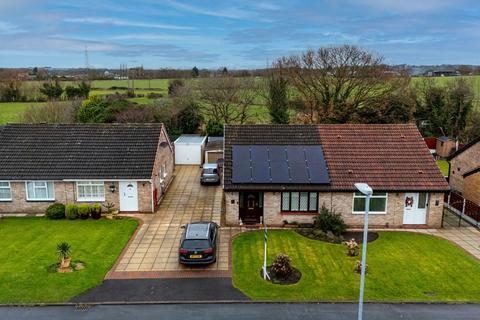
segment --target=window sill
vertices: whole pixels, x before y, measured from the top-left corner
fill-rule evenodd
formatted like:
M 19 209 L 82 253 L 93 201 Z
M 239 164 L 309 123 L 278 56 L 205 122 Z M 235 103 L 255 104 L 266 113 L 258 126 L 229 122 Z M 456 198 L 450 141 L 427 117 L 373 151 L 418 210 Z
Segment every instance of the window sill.
M 388 213 L 386 212 L 373 212 L 369 211 L 369 215 L 385 215 Z M 352 212 L 352 214 L 357 215 L 363 215 L 366 213 L 363 211 L 359 212 Z
M 83 199 L 78 199 L 75 201 L 80 202 L 104 202 L 105 200 L 105 198 L 85 198 Z
M 0 202 L 12 202 L 12 199 L 0 199 Z
M 55 202 L 55 199 L 26 199 L 27 202 Z
M 318 213 L 319 212 L 309 211 L 281 211 L 280 214 L 285 215 L 317 215 Z

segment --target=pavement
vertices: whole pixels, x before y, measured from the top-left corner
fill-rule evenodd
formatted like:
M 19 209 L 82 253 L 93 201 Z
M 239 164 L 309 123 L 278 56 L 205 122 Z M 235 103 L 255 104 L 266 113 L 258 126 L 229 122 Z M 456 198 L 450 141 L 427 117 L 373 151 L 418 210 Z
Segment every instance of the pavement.
M 226 277 L 231 275 L 230 246 L 231 237 L 241 231 L 236 228 L 220 227 L 219 247 L 216 263 L 201 267 L 190 267 L 178 264 L 178 250 L 180 238 L 183 231 L 182 226 L 192 221 L 214 221 L 220 225 L 222 202 L 222 186 L 202 186 L 199 182 L 201 170 L 200 166 L 176 166 L 175 176 L 164 197 L 157 211 L 153 214 L 134 214 L 133 217 L 140 218 L 143 222 L 140 228 L 126 247 L 111 272 L 107 275 L 106 279 L 120 279 L 194 277 Z
M 83 303 L 98 302 L 145 302 L 168 301 L 236 301 L 249 300 L 249 298 L 232 286 L 231 278 L 201 278 L 183 279 L 176 278 L 172 279 L 146 279 L 124 280 L 106 280 L 100 285 L 72 299 L 71 302 Z
M 177 319 L 219 320 L 223 319 L 234 320 L 258 319 L 267 320 L 311 320 L 352 320 L 357 319 L 357 305 L 350 303 L 314 303 L 310 304 L 304 303 L 293 304 L 283 303 L 244 303 L 242 304 L 153 304 L 109 305 L 94 305 L 22 307 L 0 307 L 0 320 L 45 320 L 58 319 L 81 320 L 95 320 L 106 319 L 127 320 L 160 319 L 164 320 Z M 364 319 L 373 320 L 395 320 L 399 319 L 434 320 L 479 320 L 480 305 L 465 304 L 367 304 L 364 307 Z

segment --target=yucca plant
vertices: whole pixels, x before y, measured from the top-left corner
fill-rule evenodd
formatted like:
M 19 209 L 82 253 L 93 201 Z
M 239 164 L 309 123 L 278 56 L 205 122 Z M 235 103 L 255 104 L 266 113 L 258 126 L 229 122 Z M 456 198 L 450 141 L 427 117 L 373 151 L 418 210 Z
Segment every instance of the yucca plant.
M 57 254 L 61 261 L 61 268 L 67 268 L 70 266 L 71 258 L 71 246 L 66 242 L 62 242 L 58 244 L 57 245 Z

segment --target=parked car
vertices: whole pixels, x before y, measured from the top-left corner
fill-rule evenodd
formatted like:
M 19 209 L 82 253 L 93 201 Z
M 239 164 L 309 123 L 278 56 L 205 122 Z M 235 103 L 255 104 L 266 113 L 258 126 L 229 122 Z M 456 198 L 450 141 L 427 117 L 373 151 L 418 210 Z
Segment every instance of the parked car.
M 180 241 L 179 254 L 179 263 L 184 264 L 203 264 L 214 263 L 216 260 L 218 236 L 218 232 L 219 226 L 213 222 L 194 222 L 186 225 Z
M 220 172 L 218 164 L 214 163 L 207 163 L 203 165 L 201 176 L 200 178 L 200 182 L 202 185 L 207 184 L 220 184 L 221 180 L 220 176 Z

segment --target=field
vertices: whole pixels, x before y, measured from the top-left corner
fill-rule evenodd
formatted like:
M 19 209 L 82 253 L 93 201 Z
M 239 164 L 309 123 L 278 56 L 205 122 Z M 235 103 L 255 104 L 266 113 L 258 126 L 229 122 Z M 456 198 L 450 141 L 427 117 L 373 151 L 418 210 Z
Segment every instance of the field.
M 92 82 L 92 89 L 91 94 L 100 95 L 112 94 L 116 92 L 125 94 L 126 90 L 121 88 L 135 87 L 135 94 L 140 95 L 135 98 L 129 99 L 141 105 L 151 105 L 155 104 L 156 100 L 146 96 L 150 93 L 162 94 L 164 98 L 168 99 L 168 79 L 143 79 L 141 80 L 96 80 Z M 31 105 L 40 105 L 43 103 L 30 103 L 0 103 L 0 124 L 4 124 L 8 122 L 16 122 L 20 121 L 21 115 L 26 108 Z M 260 97 L 252 107 L 249 113 L 251 123 L 268 123 L 270 120 L 267 109 Z M 476 107 L 480 109 L 480 76 L 470 76 L 465 78 L 472 82 L 474 90 Z M 37 91 L 41 83 L 36 81 L 30 81 L 25 84 L 26 90 Z M 444 84 L 458 77 L 435 77 L 435 81 Z M 422 81 L 422 77 L 412 78 L 412 85 L 417 85 Z M 186 79 L 187 84 L 194 85 L 194 83 L 202 79 Z M 66 86 L 70 83 L 65 80 L 62 84 Z M 39 93 L 32 93 L 33 97 Z

